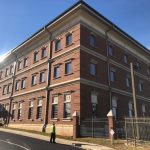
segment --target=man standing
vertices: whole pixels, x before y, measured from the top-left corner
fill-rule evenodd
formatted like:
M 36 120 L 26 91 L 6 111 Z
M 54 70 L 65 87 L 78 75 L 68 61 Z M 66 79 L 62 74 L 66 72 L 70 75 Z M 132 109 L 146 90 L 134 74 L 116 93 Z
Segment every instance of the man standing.
M 53 123 L 50 128 L 50 132 L 51 136 L 50 139 L 50 143 L 53 143 L 51 142 L 56 143 L 55 141 L 56 135 L 56 130 L 55 123 Z

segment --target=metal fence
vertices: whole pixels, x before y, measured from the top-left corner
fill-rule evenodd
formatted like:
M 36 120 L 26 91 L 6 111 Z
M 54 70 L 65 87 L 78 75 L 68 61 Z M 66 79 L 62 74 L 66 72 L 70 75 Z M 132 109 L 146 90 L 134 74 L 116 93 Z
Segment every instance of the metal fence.
M 108 119 L 106 118 L 93 118 L 91 119 L 86 119 L 81 121 L 80 126 L 80 136 L 85 137 L 108 137 L 109 134 L 108 131 L 109 133 L 108 128 Z
M 129 140 L 134 140 L 136 143 L 136 140 L 150 141 L 150 118 L 125 118 L 125 130 L 127 142 Z

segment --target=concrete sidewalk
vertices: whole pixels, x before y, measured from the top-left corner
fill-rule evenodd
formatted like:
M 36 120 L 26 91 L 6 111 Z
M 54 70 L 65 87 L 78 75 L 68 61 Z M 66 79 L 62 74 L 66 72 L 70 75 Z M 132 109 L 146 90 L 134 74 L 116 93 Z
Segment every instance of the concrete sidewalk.
M 114 150 L 114 149 L 104 146 L 96 144 L 89 143 L 85 142 L 74 141 L 68 140 L 57 138 L 56 141 L 58 143 L 68 145 L 76 146 L 83 149 L 88 150 Z M 14 130 L 10 129 L 0 128 L 0 131 L 7 132 L 20 135 L 29 137 L 43 140 L 48 141 L 49 141 L 49 137 L 47 136 L 42 135 L 38 134 L 30 133 L 27 132 Z

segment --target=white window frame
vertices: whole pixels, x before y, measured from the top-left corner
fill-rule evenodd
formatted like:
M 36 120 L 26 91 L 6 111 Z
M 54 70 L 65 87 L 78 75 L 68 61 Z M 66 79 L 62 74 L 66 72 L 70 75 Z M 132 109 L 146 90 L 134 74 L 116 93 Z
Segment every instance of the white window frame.
M 53 110 L 53 106 L 57 106 L 57 116 L 58 116 L 58 97 L 59 99 L 58 95 L 54 95 L 52 98 L 52 116 L 51 114 L 52 119 L 57 119 L 57 117 L 54 117 L 53 116 L 53 112 L 54 114 Z
M 38 99 L 37 102 L 37 117 L 35 118 L 39 119 L 42 119 L 42 107 L 43 100 L 42 99 Z M 38 108 L 40 107 L 41 109 L 41 115 L 40 113 L 41 116 L 38 116 L 38 112 L 39 114 L 38 110 L 39 112 Z
M 110 80 L 111 82 L 115 82 L 116 80 L 116 70 L 112 68 L 110 70 Z
M 142 104 L 142 116 L 145 117 L 146 109 L 146 105 L 144 104 Z
M 141 92 L 144 90 L 144 85 L 143 81 L 139 81 L 138 85 L 140 93 Z
M 71 93 L 65 93 L 64 96 L 64 118 L 66 118 L 64 119 L 71 118 L 71 101 L 72 97 Z M 67 116 L 68 114 L 66 116 L 65 111 L 66 113 L 65 106 L 66 104 L 70 104 L 70 112 L 69 117 Z
M 37 76 L 38 75 L 34 74 L 33 73 L 32 77 L 31 81 L 32 79 L 31 83 L 32 85 L 36 85 L 37 81 L 36 82 L 37 78 Z
M 113 114 L 116 119 L 117 116 L 117 102 L 118 98 L 115 96 L 113 96 L 112 99 L 112 108 Z
M 129 117 L 133 117 L 133 103 L 131 102 L 128 103 L 129 116 Z
M 43 72 L 40 72 L 40 79 L 39 79 L 41 83 L 45 82 L 45 71 L 41 71 Z

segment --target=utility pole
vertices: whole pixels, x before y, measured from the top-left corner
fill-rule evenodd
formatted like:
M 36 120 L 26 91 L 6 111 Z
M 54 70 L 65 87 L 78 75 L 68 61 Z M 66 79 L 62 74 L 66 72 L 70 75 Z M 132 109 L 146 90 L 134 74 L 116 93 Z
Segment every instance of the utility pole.
M 132 88 L 133 100 L 134 110 L 135 120 L 137 135 L 137 139 L 139 139 L 139 129 L 137 119 L 138 115 L 137 114 L 137 108 L 136 99 L 135 86 L 134 75 L 133 64 L 131 61 L 130 66 L 131 74 Z
M 135 118 L 137 118 L 137 107 L 136 100 L 135 87 L 134 74 L 133 67 L 133 63 L 130 63 L 131 76 L 132 86 L 133 102 L 134 106 L 134 110 Z

